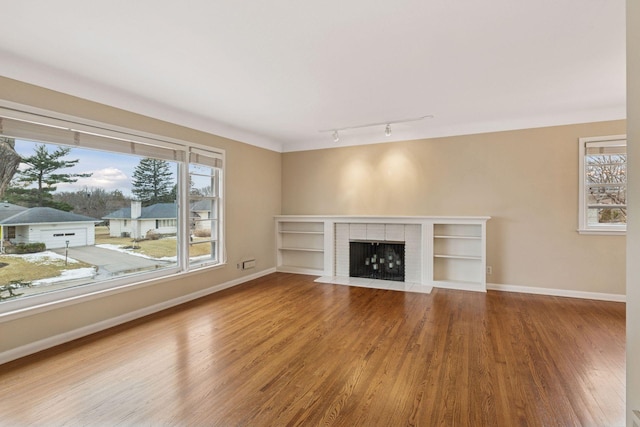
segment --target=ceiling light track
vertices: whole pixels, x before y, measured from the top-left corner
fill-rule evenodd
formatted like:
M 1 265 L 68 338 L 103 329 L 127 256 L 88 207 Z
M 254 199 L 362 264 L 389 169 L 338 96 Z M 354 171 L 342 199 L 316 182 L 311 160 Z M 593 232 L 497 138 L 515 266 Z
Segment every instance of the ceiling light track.
M 352 126 L 319 130 L 322 133 L 327 132 L 331 132 L 334 142 L 338 142 L 340 140 L 340 136 L 339 132 L 356 129 L 364 128 L 381 126 L 385 126 L 384 131 L 387 137 L 391 136 L 392 131 L 391 129 L 391 125 L 400 123 L 404 123 L 418 121 L 428 118 L 433 118 L 433 115 L 426 115 L 420 117 L 398 120 L 388 121 Z

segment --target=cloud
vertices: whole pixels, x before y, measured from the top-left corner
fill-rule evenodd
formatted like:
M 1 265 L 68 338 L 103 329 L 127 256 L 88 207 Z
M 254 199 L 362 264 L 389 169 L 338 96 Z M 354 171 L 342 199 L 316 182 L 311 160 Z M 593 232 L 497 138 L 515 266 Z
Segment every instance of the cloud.
M 92 173 L 92 177 L 80 178 L 74 183 L 61 183 L 57 185 L 57 191 L 68 192 L 78 191 L 87 188 L 100 188 L 106 190 L 106 191 L 119 190 L 126 194 L 130 194 L 131 185 L 131 181 L 125 172 L 117 168 L 111 167 L 85 172 L 88 173 Z

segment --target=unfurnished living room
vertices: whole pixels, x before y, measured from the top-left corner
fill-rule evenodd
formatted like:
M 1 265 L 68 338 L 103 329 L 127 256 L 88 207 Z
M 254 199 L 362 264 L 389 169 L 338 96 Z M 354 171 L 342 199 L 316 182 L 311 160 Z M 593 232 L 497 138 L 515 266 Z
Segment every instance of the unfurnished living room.
M 640 426 L 640 185 L 634 177 L 640 173 L 640 0 L 424 1 L 225 2 L 217 1 L 57 2 L 0 0 L 4 18 L 0 47 L 0 425 L 343 426 Z

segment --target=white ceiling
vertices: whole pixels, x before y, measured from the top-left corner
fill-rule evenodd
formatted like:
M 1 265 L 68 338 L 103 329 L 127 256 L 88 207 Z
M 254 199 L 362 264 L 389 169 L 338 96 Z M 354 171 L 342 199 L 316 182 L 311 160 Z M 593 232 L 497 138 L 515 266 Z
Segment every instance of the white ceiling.
M 0 42 L 0 75 L 275 150 L 286 151 L 337 146 L 329 134 L 318 131 L 432 115 L 432 119 L 394 125 L 392 137 L 384 137 L 384 126 L 342 132 L 339 146 L 625 118 L 625 0 L 261 0 L 229 1 L 213 0 L 100 0 L 0 0 L 3 18 Z

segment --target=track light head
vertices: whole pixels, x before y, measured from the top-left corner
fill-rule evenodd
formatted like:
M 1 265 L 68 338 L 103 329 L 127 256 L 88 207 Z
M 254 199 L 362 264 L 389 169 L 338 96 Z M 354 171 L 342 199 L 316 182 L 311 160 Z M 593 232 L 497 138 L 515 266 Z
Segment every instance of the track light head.
M 344 127 L 338 128 L 331 128 L 318 131 L 321 132 L 331 132 L 333 137 L 334 142 L 338 142 L 340 140 L 339 131 L 343 131 L 378 126 L 385 125 L 385 134 L 388 138 L 392 134 L 391 125 L 392 124 L 411 122 L 422 120 L 428 118 L 434 118 L 433 114 L 424 116 L 413 118 L 398 120 L 373 123 L 361 125 Z

